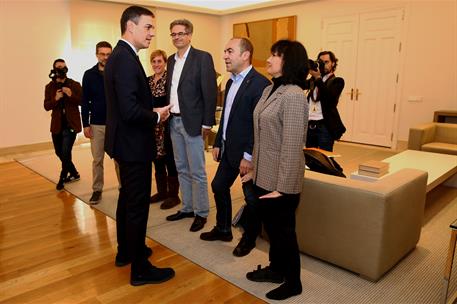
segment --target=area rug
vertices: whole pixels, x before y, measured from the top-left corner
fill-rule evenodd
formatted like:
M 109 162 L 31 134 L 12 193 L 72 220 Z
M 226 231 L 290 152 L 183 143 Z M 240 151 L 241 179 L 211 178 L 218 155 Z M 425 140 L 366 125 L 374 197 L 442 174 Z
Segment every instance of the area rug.
M 421 237 L 416 249 L 401 261 L 379 281 L 375 283 L 362 279 L 358 275 L 328 263 L 306 255 L 301 255 L 301 276 L 303 287 L 303 293 L 280 303 L 440 303 L 444 268 L 450 234 L 449 224 L 457 218 L 457 190 L 440 186 L 438 192 L 432 193 L 426 203 L 430 206 L 438 198 L 442 204 L 438 207 L 431 206 L 433 217 L 426 217 Z M 228 281 L 261 299 L 271 303 L 276 303 L 265 298 L 265 293 L 278 285 L 267 283 L 257 283 L 249 281 L 245 278 L 246 272 L 253 270 L 259 264 L 268 265 L 268 244 L 262 239 L 258 240 L 256 249 L 246 257 L 237 258 L 232 255 L 232 251 L 240 239 L 240 231 L 235 229 L 233 241 L 229 243 L 200 241 L 198 233 L 188 232 L 193 219 L 187 219 L 176 222 L 167 222 L 164 217 L 177 211 L 179 207 L 169 210 L 161 210 L 158 204 L 153 204 L 150 209 L 147 236 Z M 73 160 L 81 175 L 80 181 L 65 185 L 65 189 L 83 201 L 87 203 L 92 192 L 91 185 L 91 161 L 90 146 L 82 145 L 74 148 Z M 52 151 L 48 153 L 17 159 L 20 163 L 53 182 L 57 182 L 60 163 Z M 105 158 L 105 186 L 102 202 L 94 207 L 114 219 L 118 192 L 118 186 L 112 160 Z M 243 203 L 241 188 L 238 180 L 232 192 L 234 213 Z M 209 230 L 215 223 L 216 212 L 209 185 L 208 185 L 211 201 L 210 215 L 204 231 Z M 208 180 L 212 181 L 217 165 L 212 159 L 208 152 L 206 156 L 207 164 Z M 457 271 L 453 271 L 450 292 L 457 290 Z M 344 164 L 344 156 L 349 154 L 350 147 L 344 147 L 341 159 Z M 352 154 L 360 154 L 360 147 Z M 386 152 L 375 152 L 385 157 Z

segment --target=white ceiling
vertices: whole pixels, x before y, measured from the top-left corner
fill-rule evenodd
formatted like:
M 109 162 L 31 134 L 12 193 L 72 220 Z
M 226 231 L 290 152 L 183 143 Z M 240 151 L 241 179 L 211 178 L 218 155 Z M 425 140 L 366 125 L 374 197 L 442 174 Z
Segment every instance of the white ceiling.
M 183 5 L 187 5 L 189 6 L 203 8 L 220 11 L 231 9 L 235 9 L 247 6 L 264 2 L 271 2 L 274 0 L 211 0 L 155 0 L 157 1 L 167 3 L 175 3 Z
M 127 3 L 134 5 L 141 5 L 174 9 L 186 11 L 197 12 L 216 15 L 224 15 L 261 8 L 288 4 L 303 1 L 311 1 L 309 0 L 131 0 Z M 101 1 L 126 3 L 126 0 L 98 0 Z

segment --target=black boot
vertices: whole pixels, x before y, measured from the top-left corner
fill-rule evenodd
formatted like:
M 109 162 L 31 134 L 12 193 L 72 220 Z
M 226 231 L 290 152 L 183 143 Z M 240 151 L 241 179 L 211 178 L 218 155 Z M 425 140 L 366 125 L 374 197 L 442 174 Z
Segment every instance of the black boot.
M 174 207 L 180 203 L 181 201 L 178 195 L 179 191 L 179 182 L 178 177 L 172 176 L 168 176 L 167 180 L 168 182 L 168 198 L 166 198 L 164 202 L 161 204 L 160 208 L 163 209 L 169 209 Z
M 56 185 L 56 190 L 60 191 L 64 189 L 64 185 L 66 182 L 66 180 L 67 172 L 63 170 L 60 173 L 59 180 L 57 184 Z
M 166 175 L 158 174 L 156 172 L 155 176 L 157 189 L 158 193 L 152 195 L 150 199 L 150 203 L 156 203 L 165 200 L 167 197 L 167 177 Z

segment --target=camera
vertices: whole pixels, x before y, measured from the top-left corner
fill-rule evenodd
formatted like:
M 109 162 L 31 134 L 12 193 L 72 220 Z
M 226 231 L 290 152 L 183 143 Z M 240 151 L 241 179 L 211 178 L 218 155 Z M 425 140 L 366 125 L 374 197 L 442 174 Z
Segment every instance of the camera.
M 309 67 L 311 70 L 318 71 L 322 74 L 324 74 L 325 70 L 325 63 L 321 60 L 319 59 L 315 61 L 311 59 L 308 60 Z
M 66 67 L 62 67 L 64 68 L 55 68 L 51 70 L 49 75 L 47 76 L 53 80 L 55 80 L 57 78 L 65 78 L 68 71 L 68 68 Z

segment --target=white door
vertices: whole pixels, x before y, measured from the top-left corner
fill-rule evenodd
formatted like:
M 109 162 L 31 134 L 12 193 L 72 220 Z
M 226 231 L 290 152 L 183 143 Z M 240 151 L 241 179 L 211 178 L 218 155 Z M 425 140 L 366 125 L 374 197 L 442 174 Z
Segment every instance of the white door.
M 347 130 L 341 139 L 347 141 L 352 141 L 352 135 L 354 115 L 353 103 L 354 93 L 357 58 L 357 46 L 359 22 L 359 15 L 350 15 L 348 16 L 324 19 L 323 24 L 324 41 L 323 50 L 329 50 L 335 53 L 338 60 L 337 66 L 335 74 L 341 77 L 345 80 L 345 86 L 339 100 L 338 109 L 342 120 Z
M 391 147 L 394 121 L 394 108 L 396 100 L 398 70 L 399 70 L 401 24 L 403 17 L 403 10 L 393 10 L 361 14 L 342 17 L 324 19 L 324 48 L 335 52 L 339 60 L 336 74 L 344 78 L 346 83 L 338 108 L 347 131 L 341 140 Z M 339 24 L 343 25 L 339 30 L 331 29 Z

